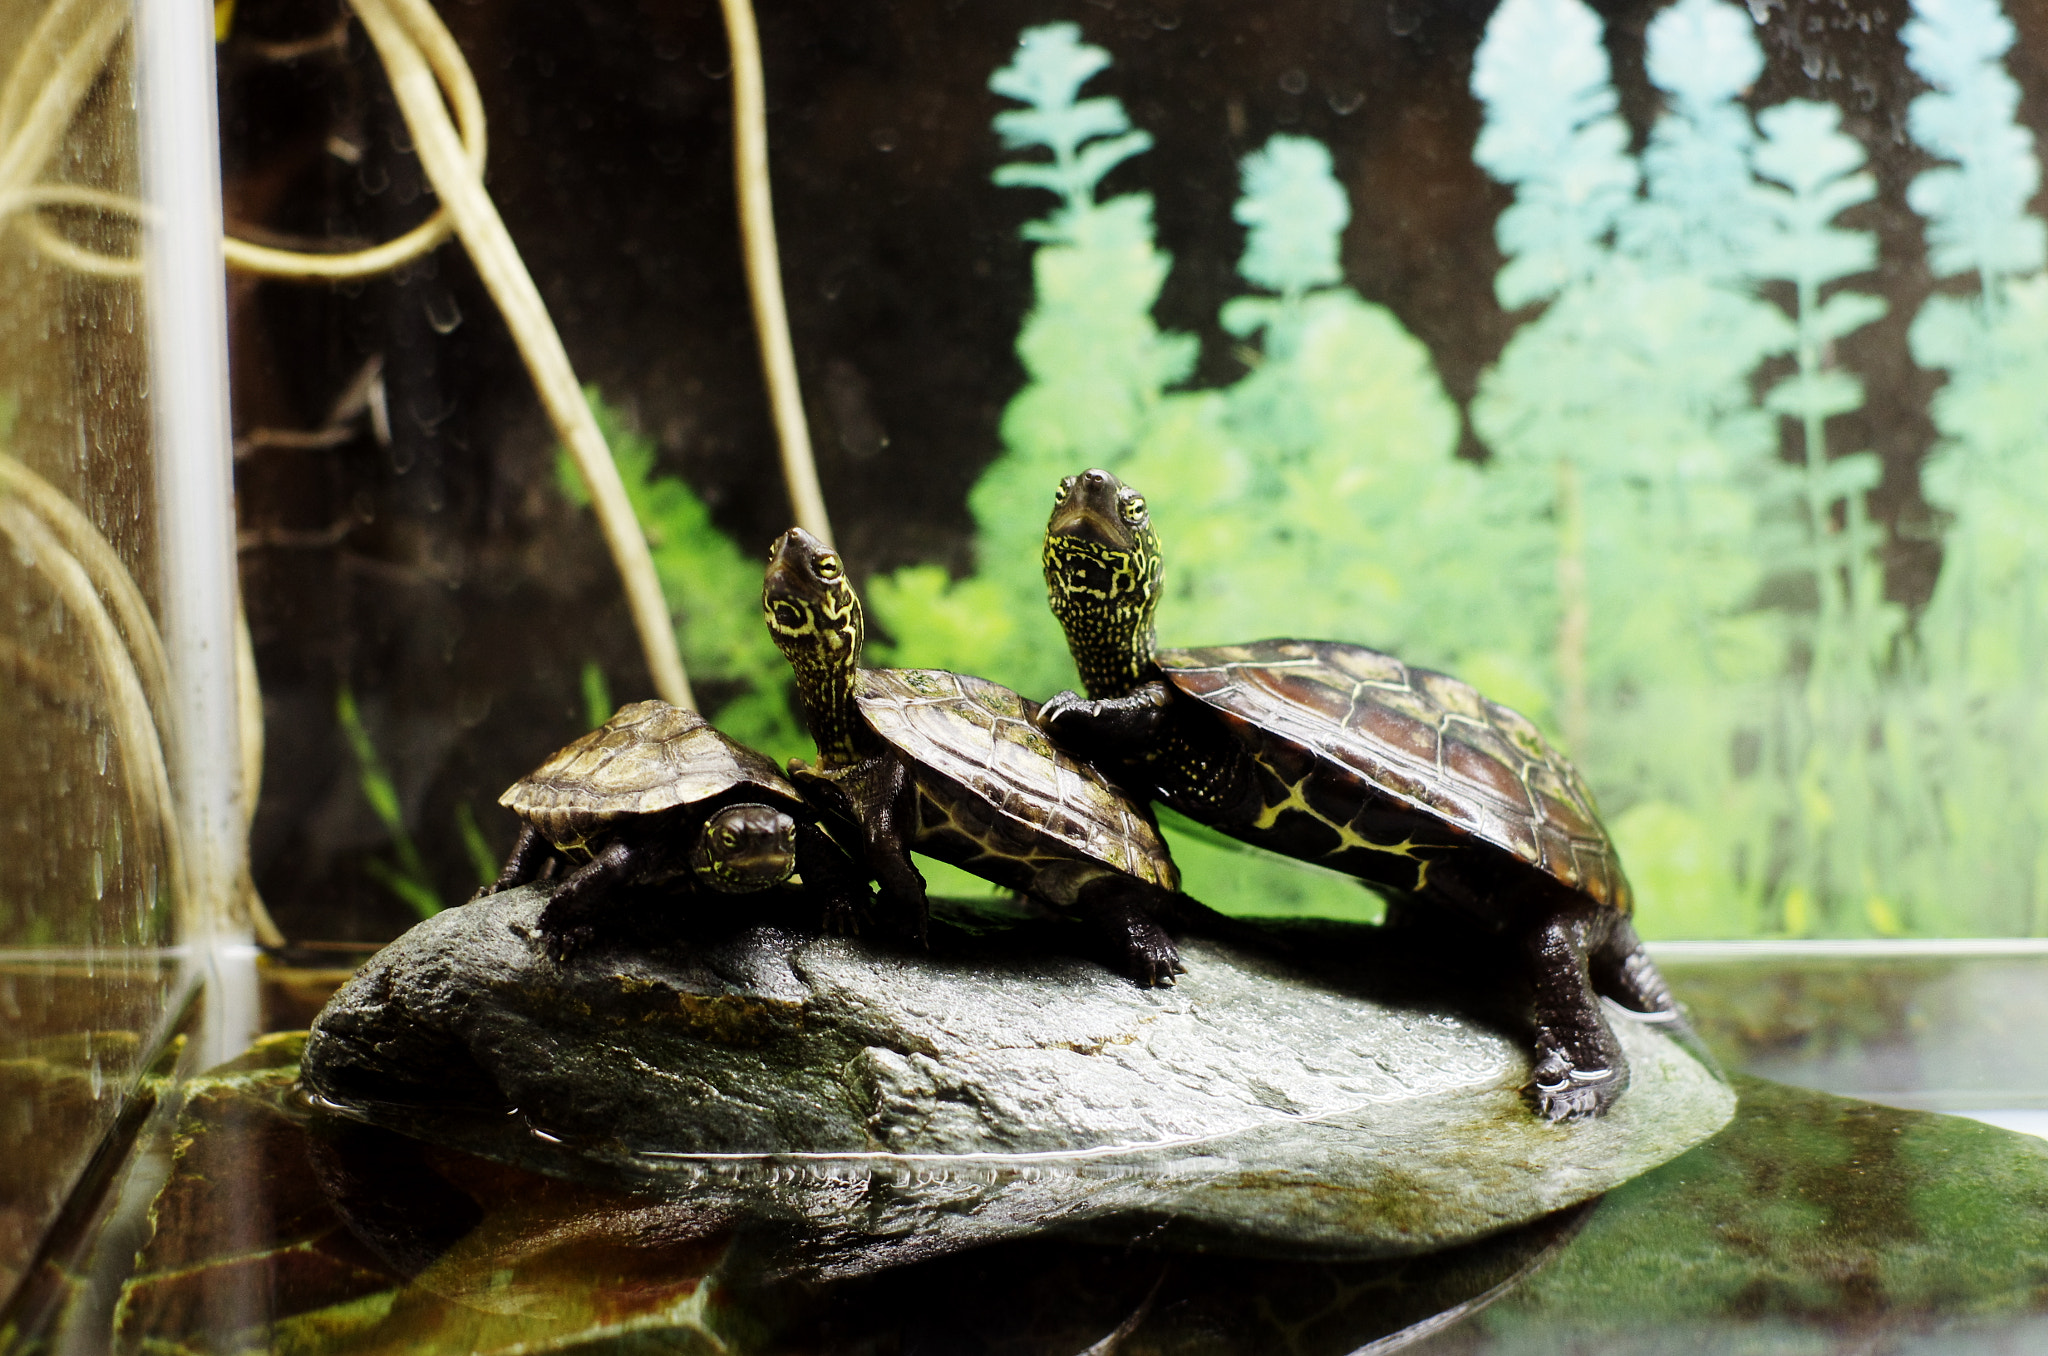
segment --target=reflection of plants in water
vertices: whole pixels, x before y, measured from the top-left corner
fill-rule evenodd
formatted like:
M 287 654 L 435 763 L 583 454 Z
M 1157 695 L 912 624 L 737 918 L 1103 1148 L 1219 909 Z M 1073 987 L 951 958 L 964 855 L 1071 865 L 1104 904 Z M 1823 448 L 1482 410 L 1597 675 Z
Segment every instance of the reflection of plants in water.
M 1283 135 L 1247 161 L 1237 219 L 1250 229 L 1240 272 L 1258 291 L 1223 308 L 1222 328 L 1249 340 L 1246 375 L 1220 390 L 1174 389 L 1191 369 L 1190 337 L 1160 333 L 1150 316 L 1169 264 L 1153 244 L 1149 197 L 1094 198 L 1102 172 L 1148 145 L 1113 99 L 1077 97 L 1108 61 L 1069 25 L 1030 30 L 992 88 L 1026 105 L 998 123 L 1006 145 L 1047 155 L 998 170 L 998 182 L 1056 192 L 1056 211 L 1029 226 L 1037 298 L 1017 343 L 1030 380 L 1003 420 L 1006 450 L 973 491 L 977 572 L 960 581 L 921 565 L 871 583 L 895 660 L 975 669 L 1039 695 L 1072 680 L 1039 598 L 1038 511 L 1058 476 L 1102 464 L 1147 490 L 1168 551 L 1167 644 L 1285 633 L 1340 636 L 1454 669 L 1562 731 L 1607 801 L 1653 928 L 1687 933 L 2011 930 L 2043 922 L 2009 907 L 2048 876 L 2048 815 L 2030 757 L 2005 736 L 2048 647 L 2033 606 L 2048 591 L 2035 472 L 2048 301 L 2038 226 L 2023 208 L 2039 177 L 1999 60 L 2012 35 L 1991 0 L 1926 0 L 1906 35 L 1915 67 L 1936 89 L 1914 105 L 1914 135 L 1954 165 L 1915 186 L 1940 273 L 1978 272 L 1984 298 L 1937 297 L 1914 330 L 1915 354 L 1953 374 L 1935 412 L 1947 440 L 1928 465 L 1930 498 L 1955 515 L 1920 669 L 1899 664 L 1906 618 L 1884 595 L 1881 532 L 1866 503 L 1880 470 L 1874 454 L 1830 448 L 1830 421 L 1862 406 L 1861 382 L 1838 366 L 1836 344 L 1883 314 L 1883 300 L 1843 284 L 1875 266 L 1874 237 L 1836 222 L 1874 192 L 1833 106 L 1795 100 L 1753 117 L 1741 101 L 1764 66 L 1748 17 L 1720 0 L 1678 0 L 1648 26 L 1645 67 L 1666 106 L 1638 157 L 1620 120 L 1599 19 L 1578 0 L 1506 0 L 1475 57 L 1474 86 L 1487 115 L 1474 157 L 1516 194 L 1499 223 L 1502 304 L 1538 307 L 1482 379 L 1471 418 L 1494 455 L 1483 471 L 1450 455 L 1456 422 L 1423 349 L 1389 315 L 1340 285 L 1335 243 L 1349 211 L 1322 146 Z M 1982 900 L 1956 897 L 1950 867 L 1963 850 L 1994 857 L 2000 840 L 2020 858 Z M 1995 610 L 1984 602 L 1991 569 L 2015 585 Z M 1761 395 L 1754 382 L 1772 359 L 1787 367 Z M 1175 849 L 1198 860 L 1209 846 L 1180 832 Z

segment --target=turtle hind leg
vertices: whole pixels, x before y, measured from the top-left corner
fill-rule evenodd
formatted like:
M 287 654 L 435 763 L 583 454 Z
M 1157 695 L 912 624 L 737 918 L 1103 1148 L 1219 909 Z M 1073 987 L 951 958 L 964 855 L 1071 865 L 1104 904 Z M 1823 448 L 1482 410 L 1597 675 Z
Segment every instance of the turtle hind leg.
M 532 823 L 522 824 L 520 833 L 496 881 L 478 892 L 474 899 L 514 888 L 538 880 L 557 855 L 553 845 Z
M 1725 1079 L 1725 1073 L 1714 1054 L 1691 1026 L 1627 918 L 1616 919 L 1605 940 L 1590 956 L 1589 973 L 1596 991 L 1624 1007 L 1643 1020 L 1654 1023 L 1711 1072 Z
M 1111 876 L 1097 879 L 1081 889 L 1075 901 L 1081 913 L 1109 946 L 1113 967 L 1141 987 L 1171 986 L 1177 974 L 1186 973 L 1176 944 L 1156 919 L 1171 913 L 1175 897 L 1171 893 L 1130 876 Z
M 1621 1050 L 1601 1011 L 1590 973 L 1591 959 L 1607 940 L 1616 915 L 1592 905 L 1573 902 L 1561 905 L 1529 930 L 1526 940 L 1535 996 L 1535 1059 L 1531 1080 L 1525 1090 L 1539 1115 L 1552 1122 L 1600 1116 L 1628 1086 L 1628 1068 Z
M 1597 992 L 1636 1012 L 1651 1015 L 1676 1013 L 1677 1007 L 1668 987 L 1627 918 L 1616 918 L 1605 938 L 1589 956 L 1590 977 Z

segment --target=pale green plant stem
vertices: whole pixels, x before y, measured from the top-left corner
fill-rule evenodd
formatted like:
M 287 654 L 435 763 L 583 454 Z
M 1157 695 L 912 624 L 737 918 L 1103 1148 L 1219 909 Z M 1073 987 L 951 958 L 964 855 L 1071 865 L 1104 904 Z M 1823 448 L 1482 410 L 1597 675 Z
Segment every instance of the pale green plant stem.
M 155 825 L 163 850 L 166 880 L 176 912 L 182 913 L 189 892 L 184 845 L 173 806 L 164 749 L 133 655 L 84 568 L 36 514 L 17 498 L 0 500 L 0 533 L 8 536 L 50 582 L 67 611 L 77 619 L 91 639 L 108 702 L 108 714 L 117 736 L 131 812 L 137 827 Z
M 764 78 L 756 18 L 749 0 L 721 0 L 732 63 L 735 179 L 744 257 L 762 362 L 779 443 L 783 475 L 797 523 L 829 545 L 834 541 L 819 483 L 796 367 L 780 268 L 768 165 Z

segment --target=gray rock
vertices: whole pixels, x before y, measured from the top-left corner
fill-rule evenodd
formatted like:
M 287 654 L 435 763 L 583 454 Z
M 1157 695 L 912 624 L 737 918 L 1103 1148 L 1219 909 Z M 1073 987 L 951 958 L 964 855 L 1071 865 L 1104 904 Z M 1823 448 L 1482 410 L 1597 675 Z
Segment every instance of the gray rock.
M 553 1174 L 630 1188 L 782 1228 L 798 1269 L 840 1275 L 1051 1226 L 1105 1236 L 1166 1238 L 1253 1253 L 1364 1257 L 1433 1250 L 1537 1217 L 1616 1186 L 1713 1134 L 1733 1114 L 1733 1093 L 1664 1029 L 1613 1011 L 1634 1081 L 1608 1116 L 1557 1126 L 1537 1120 L 1519 1094 L 1529 1068 L 1500 978 L 1457 958 L 1480 988 L 1466 993 L 1364 927 L 1275 930 L 1276 952 L 1192 936 L 1182 939 L 1188 972 L 1176 988 L 1145 991 L 1065 949 L 1077 940 L 1057 924 L 935 926 L 930 955 L 808 933 L 776 922 L 697 924 L 653 941 L 599 947 L 559 965 L 529 935 L 542 898 L 523 889 L 435 916 L 386 949 L 337 994 L 313 1026 L 301 1077 L 316 1101 L 352 1117 Z

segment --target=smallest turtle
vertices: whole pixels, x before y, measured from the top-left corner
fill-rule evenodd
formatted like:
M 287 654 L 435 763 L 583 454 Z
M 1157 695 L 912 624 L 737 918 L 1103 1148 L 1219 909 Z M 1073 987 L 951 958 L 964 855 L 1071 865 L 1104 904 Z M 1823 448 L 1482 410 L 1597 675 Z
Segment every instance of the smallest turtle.
M 560 860 L 571 868 L 553 889 L 536 925 L 552 956 L 564 960 L 589 940 L 607 898 L 618 888 L 686 878 L 696 887 L 737 895 L 771 889 L 801 872 L 805 884 L 822 894 L 827 927 L 850 931 L 859 898 L 867 892 L 851 863 L 817 824 L 806 803 L 768 758 L 726 737 L 701 716 L 657 699 L 622 706 L 605 725 L 564 747 L 499 798 L 524 821 L 520 835 L 489 895 L 539 879 Z

